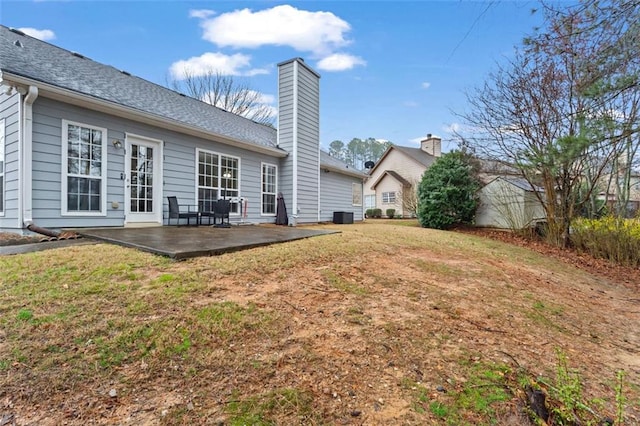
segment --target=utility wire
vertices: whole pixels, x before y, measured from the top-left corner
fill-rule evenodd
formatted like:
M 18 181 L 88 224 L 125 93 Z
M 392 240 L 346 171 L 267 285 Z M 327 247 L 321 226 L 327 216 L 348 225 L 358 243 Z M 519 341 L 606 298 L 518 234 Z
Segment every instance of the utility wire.
M 465 40 L 466 40 L 481 18 L 484 16 L 491 6 L 495 4 L 494 0 L 488 2 L 487 6 L 484 9 L 476 18 L 471 25 L 463 37 L 454 48 L 445 62 L 447 64 Z

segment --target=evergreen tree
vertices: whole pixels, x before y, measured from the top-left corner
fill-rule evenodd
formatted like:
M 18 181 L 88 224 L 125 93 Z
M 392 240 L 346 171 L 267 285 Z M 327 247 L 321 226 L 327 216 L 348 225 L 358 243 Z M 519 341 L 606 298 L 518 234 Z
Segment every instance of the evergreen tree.
M 472 223 L 477 206 L 476 192 L 481 187 L 472 170 L 471 157 L 459 150 L 444 154 L 438 158 L 430 168 L 426 170 L 418 188 L 418 209 L 417 214 L 420 224 L 424 227 L 440 229 L 446 229 L 457 224 Z

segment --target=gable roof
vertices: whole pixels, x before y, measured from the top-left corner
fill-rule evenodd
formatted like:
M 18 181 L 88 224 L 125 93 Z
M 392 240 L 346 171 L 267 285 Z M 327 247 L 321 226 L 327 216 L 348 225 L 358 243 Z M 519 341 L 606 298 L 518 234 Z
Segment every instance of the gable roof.
M 263 150 L 277 156 L 285 156 L 286 152 L 280 150 L 277 146 L 276 130 L 269 126 L 263 125 L 161 86 L 112 67 L 94 61 L 83 56 L 58 47 L 0 25 L 0 65 L 1 79 L 26 84 L 36 84 L 41 90 L 53 92 L 59 91 L 63 94 L 78 94 L 90 101 L 99 102 L 155 117 L 161 125 L 175 124 L 194 129 L 208 135 L 213 138 L 219 137 Z
M 491 180 L 487 185 L 497 180 L 502 180 L 518 188 L 528 192 L 536 192 L 540 193 L 545 192 L 543 187 L 530 184 L 527 180 L 521 177 L 507 176 L 498 176 Z
M 404 155 L 420 164 L 426 168 L 430 167 L 437 158 L 427 153 L 419 148 L 414 148 L 402 146 L 394 145 L 390 145 L 380 158 L 374 166 L 369 172 L 369 175 L 372 175 L 373 173 L 389 154 L 392 150 L 396 150 Z
M 404 186 L 402 187 L 411 187 L 411 183 L 395 171 L 391 170 L 385 170 L 385 172 L 381 174 L 379 178 L 372 184 L 371 189 L 375 189 L 376 186 L 382 181 L 384 177 L 388 175 L 392 177 L 398 181 Z
M 322 168 L 327 170 L 336 172 L 364 179 L 367 175 L 364 172 L 350 166 L 344 162 L 332 156 L 328 153 L 320 149 L 320 163 Z

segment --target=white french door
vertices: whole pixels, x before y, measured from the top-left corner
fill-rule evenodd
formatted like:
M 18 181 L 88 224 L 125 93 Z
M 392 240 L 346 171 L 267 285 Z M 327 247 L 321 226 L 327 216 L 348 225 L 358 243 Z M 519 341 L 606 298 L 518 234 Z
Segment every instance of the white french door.
M 125 224 L 132 224 L 153 223 L 162 224 L 162 212 L 163 208 L 162 197 L 162 141 L 128 134 L 126 138 L 126 147 L 125 162 L 126 166 L 125 193 Z

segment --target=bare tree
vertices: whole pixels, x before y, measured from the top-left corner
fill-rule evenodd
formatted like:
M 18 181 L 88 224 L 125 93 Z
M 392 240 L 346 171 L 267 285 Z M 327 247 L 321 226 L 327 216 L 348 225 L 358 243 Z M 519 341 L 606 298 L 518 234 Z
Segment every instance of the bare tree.
M 175 78 L 168 83 L 173 90 L 183 93 L 227 111 L 244 117 L 259 123 L 274 126 L 276 113 L 275 108 L 264 102 L 265 95 L 253 89 L 245 82 L 231 75 L 224 74 L 213 68 L 208 69 L 203 73 L 196 73 L 185 67 L 180 78 Z
M 411 181 L 409 181 L 409 185 L 404 185 L 398 195 L 398 197 L 401 203 L 401 207 L 403 212 L 403 216 L 410 215 L 411 217 L 415 217 L 417 213 L 418 209 L 418 197 L 417 192 L 419 184 L 419 181 L 415 179 L 411 179 Z
M 489 76 L 484 85 L 467 96 L 471 112 L 460 114 L 474 134 L 467 137 L 464 141 L 486 157 L 513 165 L 534 188 L 540 185 L 543 190 L 535 192 L 546 213 L 550 241 L 559 246 L 568 246 L 570 224 L 577 210 L 590 200 L 613 159 L 619 156 L 625 135 L 630 129 L 614 125 L 607 100 L 614 99 L 622 93 L 634 89 L 634 83 L 613 75 L 613 70 L 622 75 L 625 62 L 621 55 L 618 62 L 600 66 L 604 47 L 615 45 L 615 34 L 594 33 L 592 24 L 587 22 L 591 15 L 586 7 L 562 12 L 551 11 L 546 31 L 526 41 L 525 46 L 517 51 L 515 58 Z

